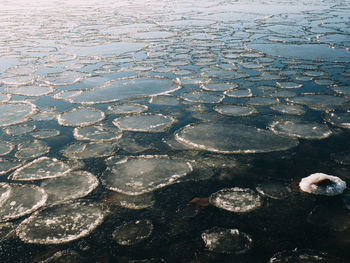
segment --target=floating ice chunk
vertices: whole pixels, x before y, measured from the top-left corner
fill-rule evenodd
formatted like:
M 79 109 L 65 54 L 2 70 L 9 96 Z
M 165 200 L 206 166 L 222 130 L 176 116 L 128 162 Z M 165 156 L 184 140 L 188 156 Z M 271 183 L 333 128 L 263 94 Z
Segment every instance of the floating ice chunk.
M 36 126 L 32 124 L 21 124 L 17 125 L 9 126 L 4 130 L 8 135 L 15 136 L 21 135 L 34 131 L 36 128 Z
M 231 116 L 248 116 L 254 114 L 255 114 L 258 112 L 255 108 L 246 106 L 232 105 L 221 105 L 213 107 L 215 108 L 213 109 L 221 114 Z
M 245 213 L 256 209 L 262 206 L 262 201 L 260 196 L 254 191 L 248 188 L 241 188 L 235 187 L 233 188 L 225 188 L 218 191 L 210 195 L 209 202 L 213 205 L 219 208 L 232 212 L 241 213 Z
M 268 263 L 284 263 L 288 262 L 293 263 L 291 262 L 300 263 L 334 263 L 344 263 L 346 262 L 338 258 L 329 255 L 325 252 L 307 249 L 294 249 L 296 250 L 278 252 L 272 256 Z
M 166 186 L 173 183 L 178 179 L 186 175 L 193 170 L 190 163 L 179 160 L 173 159 L 163 156 L 140 156 L 135 158 L 130 157 L 122 160 L 114 160 L 113 157 L 107 160 L 107 164 L 110 164 L 102 176 L 102 183 L 109 189 L 118 192 L 130 195 L 138 195 L 154 191 L 155 190 Z
M 306 95 L 296 96 L 291 98 L 287 98 L 287 100 L 293 103 L 305 105 L 313 109 L 318 110 L 332 109 L 334 106 L 338 106 L 342 105 L 348 101 L 347 99 L 342 97 L 329 95 L 322 95 L 324 94 L 318 95 L 319 94 L 315 95 Z
M 0 102 L 6 102 L 10 100 L 11 99 L 11 95 L 9 94 L 5 94 L 0 92 Z
M 16 152 L 15 157 L 21 160 L 28 160 L 40 157 L 41 156 L 45 155 L 50 152 L 50 147 L 37 147 L 33 148 L 26 148 L 20 149 Z
M 140 195 L 135 195 L 137 196 L 123 194 L 115 192 L 113 192 L 111 197 L 109 198 L 108 198 L 107 202 L 110 203 L 116 204 L 122 207 L 130 209 L 137 210 L 143 209 L 151 207 L 155 204 L 155 200 L 154 193 L 151 192 Z
M 113 120 L 113 124 L 123 131 L 150 132 L 163 132 L 169 129 L 176 121 L 173 117 L 160 114 L 142 114 L 138 115 L 132 115 L 119 118 Z
M 22 165 L 22 164 L 19 160 L 13 159 L 0 159 L 0 175 L 6 174 L 7 173 L 13 170 L 14 170 Z
M 48 205 L 60 203 L 70 200 L 76 199 L 87 195 L 91 192 L 98 186 L 99 182 L 97 178 L 92 174 L 88 172 L 84 171 L 73 171 L 63 176 L 52 179 L 48 179 L 43 181 L 39 186 L 44 189 L 48 196 L 47 203 Z
M 329 175 L 322 173 L 314 173 L 316 174 L 311 174 L 311 175 L 302 179 L 299 184 L 301 190 L 303 191 L 311 194 L 322 195 L 332 196 L 342 194 L 343 192 L 346 188 L 346 182 L 345 182 L 338 177 Z
M 74 94 L 72 91 L 67 91 L 63 93 L 58 97 L 54 97 L 64 99 L 72 103 L 79 103 L 87 105 L 92 104 L 113 102 L 118 101 L 123 99 L 152 96 L 168 94 L 182 88 L 175 82 L 165 78 L 159 77 L 137 77 L 139 78 L 119 79 L 108 82 L 101 86 L 94 89 L 82 90 L 76 91 Z M 69 96 L 64 95 L 68 92 Z
M 59 73 L 47 74 L 42 80 L 49 85 L 56 86 L 62 86 L 71 85 L 84 79 L 90 76 L 90 74 L 76 71 L 64 71 L 66 72 Z
M 219 122 L 206 122 L 208 123 L 191 124 L 176 132 L 175 137 L 177 141 L 189 147 L 193 148 L 222 153 L 256 153 L 278 151 L 289 149 L 298 145 L 298 140 L 289 138 L 284 138 L 276 135 L 269 131 L 258 129 L 254 127 L 238 124 L 230 124 Z
M 273 132 L 277 134 L 282 135 L 312 140 L 317 139 L 323 139 L 327 138 L 332 134 L 331 130 L 326 126 L 328 125 L 312 122 L 290 121 L 275 121 L 268 126 Z
M 283 81 L 285 82 L 280 81 L 278 82 L 276 82 L 276 86 L 280 88 L 287 89 L 293 89 L 300 88 L 304 85 L 302 84 L 293 82 Z
M 147 239 L 152 233 L 154 228 L 152 223 L 148 220 L 136 220 L 138 221 L 133 221 L 125 223 L 122 225 L 117 227 L 114 231 L 112 235 L 113 239 L 120 245 L 128 245 L 128 246 L 137 244 Z
M 210 229 L 203 232 L 201 236 L 207 248 L 211 251 L 219 253 L 232 254 L 245 254 L 251 249 L 253 241 L 251 237 L 245 233 L 241 232 L 237 229 L 228 229 L 220 227 L 214 227 Z
M 33 116 L 32 115 L 31 120 L 36 121 L 47 121 L 51 120 L 56 119 L 57 115 L 57 113 L 56 112 L 48 111 L 42 111 L 44 112 L 39 112 Z
M 8 154 L 14 149 L 15 145 L 9 142 L 4 141 L 0 140 L 0 156 Z
M 24 76 L 12 75 L 14 76 L 9 76 L 1 78 L 0 79 L 0 84 L 1 82 L 6 85 L 20 86 L 33 84 L 36 79 L 36 77 L 32 75 L 22 75 Z
M 21 240 L 26 243 L 43 244 L 57 244 L 66 243 L 88 235 L 98 226 L 102 223 L 106 213 L 100 206 L 94 203 L 81 202 L 77 201 L 72 203 L 53 206 L 35 213 L 21 223 L 16 230 L 16 233 Z
M 102 125 L 94 125 L 96 126 L 79 127 L 75 128 L 73 133 L 75 138 L 78 140 L 101 141 L 99 142 L 106 141 L 111 141 L 120 139 L 122 137 L 122 133 L 119 129 L 115 128 L 107 128 Z
M 324 120 L 325 120 L 333 125 L 343 128 L 350 129 L 350 111 L 348 110 L 334 110 L 336 111 L 331 111 L 324 114 L 323 116 Z
M 5 72 L 16 75 L 30 75 L 36 72 L 36 67 L 32 65 L 26 64 L 28 65 L 19 65 L 12 67 L 6 69 Z
M 314 82 L 318 85 L 322 85 L 326 86 L 333 85 L 335 82 L 333 80 L 327 79 L 315 79 Z
M 272 105 L 271 108 L 272 109 L 279 112 L 286 114 L 295 115 L 301 115 L 305 113 L 306 111 L 303 107 L 299 105 L 287 104 L 275 104 L 277 105 Z
M 38 130 L 34 132 L 31 133 L 31 134 L 34 138 L 41 139 L 45 139 L 54 137 L 59 135 L 60 133 L 60 131 L 53 129 L 41 129 L 43 130 Z
M 10 175 L 9 179 L 14 180 L 28 181 L 35 180 L 39 180 L 58 177 L 63 176 L 71 171 L 76 167 L 67 164 L 54 158 L 45 157 L 41 157 L 25 165 L 18 169 L 11 175 Z
M 213 104 L 218 103 L 222 101 L 224 97 L 223 95 L 218 95 L 211 93 L 207 92 L 203 92 L 195 91 L 194 92 L 184 93 L 182 94 L 182 98 L 187 101 L 191 102 L 200 103 L 206 103 Z
M 37 86 L 28 86 L 12 87 L 8 87 L 6 88 L 6 92 L 9 94 L 27 96 L 34 96 L 32 97 L 44 96 L 54 92 L 55 90 L 53 87 L 49 86 L 35 85 Z
M 108 113 L 111 114 L 127 114 L 136 113 L 140 113 L 144 112 L 148 110 L 148 107 L 145 105 L 138 104 L 132 103 L 125 103 L 123 104 L 117 104 L 110 106 L 108 106 Z
M 68 158 L 73 159 L 78 159 L 98 158 L 110 156 L 114 153 L 116 149 L 116 145 L 110 142 L 93 142 L 85 144 L 79 143 L 74 143 L 69 145 L 62 150 L 62 154 Z
M 236 89 L 238 86 L 238 84 L 230 82 L 231 83 L 227 83 L 223 82 L 224 83 L 216 82 L 212 82 L 205 84 L 200 87 L 204 90 L 211 91 L 226 91 Z
M 252 99 L 251 97 L 247 103 L 247 104 L 252 105 L 262 106 L 275 104 L 279 102 L 279 100 L 275 98 L 269 97 L 253 97 Z
M 10 188 L 10 194 L 0 208 L 0 221 L 5 221 L 12 220 L 31 213 L 36 210 L 45 205 L 47 199 L 47 195 L 43 189 L 33 185 L 8 184 L 7 184 Z
M 240 98 L 248 97 L 252 97 L 252 93 L 250 89 L 239 89 L 235 90 L 229 90 L 224 92 L 225 95 L 229 97 Z
M 278 90 L 278 91 L 271 93 L 270 96 L 279 98 L 279 97 L 283 98 L 292 97 L 297 95 L 296 93 L 289 90 Z
M 79 107 L 71 110 L 58 115 L 57 119 L 59 124 L 65 126 L 78 126 L 82 127 L 92 125 L 101 121 L 105 118 L 105 113 L 97 109 L 88 107 Z
M 36 109 L 37 110 L 35 105 L 29 102 L 25 101 L 18 101 L 14 102 L 10 102 L 0 103 L 0 127 L 2 126 L 6 126 L 24 122 L 31 116 L 36 113 Z
M 179 105 L 179 98 L 175 96 L 169 95 L 161 95 L 157 96 L 153 96 L 150 100 L 149 102 L 155 105 L 162 105 L 171 106 L 175 106 Z
M 5 183 L 0 183 L 0 207 L 9 199 L 11 191 L 11 186 L 9 184 Z

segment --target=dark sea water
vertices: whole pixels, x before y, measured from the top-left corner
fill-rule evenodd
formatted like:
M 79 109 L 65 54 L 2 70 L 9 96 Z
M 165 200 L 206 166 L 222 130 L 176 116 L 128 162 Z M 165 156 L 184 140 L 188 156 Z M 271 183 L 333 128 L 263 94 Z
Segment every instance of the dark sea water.
M 195 263 L 218 262 L 270 263 L 289 262 L 350 262 L 350 192 L 346 189 L 341 195 L 329 196 L 312 194 L 301 191 L 299 184 L 301 179 L 315 173 L 329 174 L 350 184 L 350 1 L 219 1 L 165 1 L 22 1 L 0 1 L 0 262 L 188 262 Z M 338 187 L 331 181 L 324 181 L 319 187 Z

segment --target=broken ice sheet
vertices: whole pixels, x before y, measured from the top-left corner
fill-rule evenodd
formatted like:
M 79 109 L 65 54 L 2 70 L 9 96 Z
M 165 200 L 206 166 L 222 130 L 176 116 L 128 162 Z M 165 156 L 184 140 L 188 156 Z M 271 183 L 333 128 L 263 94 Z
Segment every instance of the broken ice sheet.
M 289 121 L 275 121 L 268 126 L 275 133 L 281 135 L 300 138 L 305 139 L 313 140 L 318 139 L 318 140 L 328 138 L 332 134 L 331 130 L 327 126 L 327 125 L 314 122 Z
M 113 124 L 123 131 L 148 132 L 163 132 L 169 129 L 176 121 L 173 117 L 160 114 L 142 114 L 138 115 L 132 115 L 119 118 L 113 120 Z
M 8 159 L 0 158 L 0 175 L 3 175 L 13 170 L 14 170 L 22 165 L 22 163 L 17 159 Z
M 35 130 L 36 128 L 36 126 L 32 124 L 19 124 L 17 125 L 9 126 L 4 129 L 4 130 L 8 135 L 15 136 L 22 135 L 30 132 Z
M 44 210 L 39 211 L 35 213 L 21 223 L 16 230 L 17 235 L 24 243 L 43 244 L 58 244 L 70 242 L 88 235 L 98 226 L 102 223 L 107 211 L 104 211 L 98 204 L 81 201 L 77 201 L 71 203 L 58 205 L 49 207 Z
M 92 125 L 101 121 L 105 118 L 105 113 L 97 109 L 88 107 L 78 107 L 58 115 L 57 119 L 59 124 L 65 126 L 78 126 L 82 127 Z
M 10 187 L 10 192 L 8 197 L 3 203 L 0 208 L 0 221 L 4 222 L 5 221 L 12 220 L 31 213 L 36 210 L 45 205 L 47 199 L 47 195 L 43 189 L 33 185 L 9 184 L 5 184 Z
M 52 86 L 34 85 L 36 86 L 32 85 L 30 86 L 8 87 L 6 88 L 6 92 L 9 94 L 27 96 L 32 97 L 44 96 L 54 92 L 55 91 L 53 87 Z
M 131 157 L 120 160 L 120 159 L 115 160 L 113 157 L 109 158 L 106 162 L 108 166 L 107 170 L 103 174 L 101 179 L 106 188 L 121 193 L 131 195 L 138 195 L 154 191 L 155 190 L 166 186 L 173 183 L 178 179 L 185 176 L 192 171 L 192 166 L 187 162 L 170 158 L 165 156 L 158 156 L 146 155 L 148 156 Z
M 154 227 L 150 220 L 139 220 L 135 221 L 127 222 L 117 227 L 114 231 L 112 235 L 113 239 L 120 245 L 128 245 L 128 246 L 137 244 L 147 239 L 152 233 Z
M 241 188 L 236 187 L 232 188 L 225 188 L 218 191 L 210 195 L 209 202 L 213 205 L 217 207 L 231 212 L 240 213 L 246 213 L 261 207 L 263 203 L 261 198 L 258 193 L 257 193 L 251 189 L 247 188 Z
M 144 112 L 148 110 L 148 107 L 145 105 L 138 104 L 134 103 L 124 103 L 122 104 L 116 104 L 109 106 L 108 105 L 108 109 L 107 113 L 110 114 L 123 114 L 140 113 Z
M 204 231 L 201 236 L 207 248 L 211 251 L 219 253 L 234 254 L 244 254 L 248 252 L 252 247 L 253 240 L 250 236 L 245 233 L 240 231 L 237 229 L 228 229 L 220 227 L 215 227 Z
M 62 176 L 68 173 L 73 170 L 75 166 L 71 164 L 69 165 L 55 158 L 41 157 L 23 166 L 15 171 L 14 173 L 9 176 L 9 179 L 14 180 L 28 181 L 35 180 L 39 180 L 58 177 Z
M 106 142 L 93 142 L 85 144 L 83 143 L 73 143 L 68 145 L 61 151 L 64 156 L 70 159 L 74 159 L 81 160 L 79 159 L 98 158 L 110 156 L 114 154 L 117 148 L 116 145 L 108 141 Z
M 116 127 L 108 128 L 103 125 L 93 125 L 95 126 L 79 127 L 75 128 L 73 132 L 75 138 L 78 140 L 101 141 L 99 142 L 107 141 L 111 141 L 120 139 L 122 137 L 122 133 L 121 130 L 117 129 Z
M 51 129 L 41 129 L 43 130 L 38 130 L 31 133 L 31 134 L 34 138 L 41 139 L 45 139 L 54 137 L 59 135 L 60 133 L 60 131 L 59 130 Z
M 291 138 L 285 138 L 278 136 L 267 130 L 263 130 L 250 126 L 239 124 L 230 124 L 219 122 L 206 122 L 208 123 L 191 124 L 186 126 L 175 133 L 175 137 L 178 142 L 187 146 L 187 147 L 222 153 L 256 153 L 278 151 L 286 150 L 298 145 L 298 140 Z
M 6 126 L 24 122 L 35 113 L 37 109 L 35 105 L 27 101 L 18 101 L 14 102 L 8 102 L 0 103 L 0 126 Z
M 215 106 L 213 109 L 221 114 L 231 116 L 248 116 L 254 114 L 255 114 L 258 112 L 255 108 L 246 106 L 234 105 L 218 105 L 220 106 Z
M 217 95 L 213 93 L 206 92 L 194 91 L 195 92 L 184 93 L 183 92 L 182 97 L 185 101 L 199 103 L 206 103 L 213 104 L 218 103 L 222 101 L 224 97 L 223 95 Z
M 61 177 L 51 179 L 47 179 L 42 182 L 39 186 L 48 194 L 47 204 L 50 205 L 65 202 L 68 200 L 71 200 L 83 197 L 87 195 L 91 192 L 98 186 L 99 182 L 97 178 L 92 174 L 88 172 L 84 171 L 72 171 Z

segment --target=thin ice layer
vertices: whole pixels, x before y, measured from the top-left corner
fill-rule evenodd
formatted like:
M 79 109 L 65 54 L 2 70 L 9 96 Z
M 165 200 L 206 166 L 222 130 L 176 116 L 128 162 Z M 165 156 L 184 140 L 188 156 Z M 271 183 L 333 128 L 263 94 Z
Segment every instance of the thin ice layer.
M 228 229 L 220 227 L 215 227 L 204 231 L 201 236 L 206 246 L 209 250 L 217 253 L 234 254 L 245 254 L 251 249 L 253 241 L 251 237 L 245 233 L 242 232 L 237 229 Z
M 121 160 L 114 160 L 113 157 L 106 162 L 110 164 L 107 169 L 102 176 L 102 183 L 109 189 L 118 192 L 130 195 L 138 195 L 154 191 L 155 190 L 166 186 L 173 183 L 178 179 L 186 175 L 192 171 L 192 166 L 187 162 L 173 159 L 163 156 L 140 156 L 133 158 L 128 158 Z
M 0 221 L 7 221 L 12 220 L 31 213 L 36 210 L 45 205 L 47 199 L 47 195 L 43 189 L 33 185 L 9 184 L 7 185 L 10 186 L 10 194 L 0 208 Z
M 245 213 L 256 209 L 262 206 L 262 200 L 260 196 L 254 191 L 248 188 L 241 188 L 235 187 L 233 188 L 225 188 L 218 191 L 210 195 L 209 202 L 213 205 L 219 208 L 232 212 L 241 213 Z
M 72 241 L 88 235 L 98 226 L 102 223 L 106 213 L 100 206 L 94 203 L 90 203 L 81 201 L 75 201 L 77 202 L 52 206 L 44 210 L 39 211 L 35 213 L 21 223 L 16 230 L 17 235 L 24 243 L 43 244 L 58 244 L 70 242 Z
M 139 243 L 147 239 L 152 233 L 153 229 L 153 225 L 150 220 L 136 220 L 138 221 L 133 221 L 125 223 L 117 227 L 114 231 L 112 235 L 113 239 L 120 245 L 134 245 Z
M 179 142 L 189 147 L 193 148 L 222 153 L 256 153 L 278 151 L 289 149 L 298 145 L 298 140 L 291 138 L 284 138 L 274 134 L 270 131 L 258 129 L 257 128 L 240 124 L 228 124 L 220 122 L 205 122 L 207 123 L 191 124 L 186 126 L 175 133 L 176 139 Z
M 58 177 L 62 176 L 66 174 L 75 168 L 74 166 L 65 163 L 54 158 L 45 157 L 41 157 L 27 164 L 16 170 L 13 174 L 9 176 L 9 179 L 14 180 L 28 181 L 35 180 L 39 180 Z
M 88 107 L 79 107 L 71 110 L 58 115 L 57 119 L 59 124 L 65 126 L 71 126 L 78 127 L 78 126 L 82 127 L 92 125 L 101 121 L 105 118 L 105 113 L 97 109 Z

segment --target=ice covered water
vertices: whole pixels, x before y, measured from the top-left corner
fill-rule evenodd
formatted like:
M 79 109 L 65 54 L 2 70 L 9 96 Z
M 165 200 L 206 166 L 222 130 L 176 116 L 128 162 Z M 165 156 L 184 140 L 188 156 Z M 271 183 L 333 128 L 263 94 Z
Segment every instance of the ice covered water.
M 160 114 L 141 114 L 139 115 L 134 115 L 118 118 L 113 121 L 113 124 L 123 131 L 149 132 L 163 132 L 167 130 L 175 123 L 175 119 L 173 117 Z
M 244 213 L 249 212 L 258 208 L 262 206 L 263 203 L 261 198 L 258 193 L 248 188 L 241 188 L 236 187 L 232 188 L 225 188 L 218 191 L 210 195 L 209 202 L 213 205 L 217 207 L 231 212 L 240 213 Z
M 246 253 L 251 249 L 253 241 L 251 237 L 245 233 L 241 232 L 237 229 L 228 229 L 220 227 L 214 227 L 214 228 L 204 231 L 201 236 L 207 248 L 211 251 L 218 253 L 225 253 L 232 254 L 230 253 L 238 254 L 242 254 Z
M 64 126 L 87 126 L 92 125 L 101 121 L 105 118 L 105 113 L 97 109 L 88 107 L 79 107 L 71 110 L 58 115 L 57 119 L 59 123 L 60 124 Z
M 61 177 L 50 179 L 45 180 L 39 185 L 45 191 L 48 196 L 47 203 L 49 205 L 65 202 L 69 200 L 73 200 L 87 195 L 95 189 L 99 184 L 98 179 L 92 174 L 88 172 L 78 170 L 80 171 L 73 171 Z
M 302 192 L 298 185 L 302 178 L 319 170 L 339 177 L 349 185 L 349 38 L 349 3 L 340 0 L 328 1 L 262 0 L 244 1 L 125 0 L 115 1 L 61 1 L 23 0 L 19 2 L 1 1 L 0 24 L 0 179 L 4 188 L 0 190 L 0 204 L 8 210 L 2 212 L 12 224 L 0 225 L 0 262 L 100 261 L 105 262 L 268 262 L 270 258 L 276 261 L 331 260 L 322 253 L 300 250 L 305 247 L 327 252 L 349 260 L 348 190 L 336 197 L 317 196 Z M 153 233 L 143 242 L 123 247 L 113 237 L 113 231 L 124 223 L 148 220 L 154 225 Z M 67 207 L 73 203 L 79 203 L 79 210 L 88 203 L 109 207 L 112 211 L 91 236 L 85 236 L 92 229 L 84 214 Z M 313 207 L 328 207 L 329 224 L 311 225 L 307 217 Z M 34 212 L 45 216 L 44 221 L 34 219 L 17 231 L 22 240 L 13 236 L 13 229 Z M 216 198 L 221 205 L 244 212 L 230 212 L 208 203 L 208 196 L 218 191 Z M 334 188 L 336 184 L 329 179 L 314 183 L 320 189 Z M 202 241 L 201 234 L 205 231 L 214 235 L 215 247 Z M 254 245 L 244 253 L 239 253 L 247 240 L 243 232 L 254 239 Z M 35 204 L 42 200 L 41 190 L 46 191 L 48 199 L 37 213 Z M 46 245 L 47 241 L 67 244 L 56 246 Z M 99 208 L 85 215 L 100 214 Z M 234 188 L 250 190 L 221 191 Z M 227 229 L 214 231 L 213 226 Z
M 208 123 L 191 124 L 176 132 L 176 140 L 181 143 L 191 148 L 192 148 L 222 153 L 253 153 L 279 151 L 289 149 L 298 145 L 298 141 L 294 139 L 288 139 L 275 135 L 271 132 L 253 127 L 239 124 L 235 125 L 223 123 L 207 122 Z
M 102 177 L 103 184 L 109 189 L 118 192 L 130 195 L 138 195 L 150 192 L 176 182 L 176 180 L 186 175 L 192 171 L 192 166 L 187 162 L 179 160 L 170 159 L 164 156 L 141 156 L 134 158 L 130 158 L 119 160 L 115 160 L 112 158 L 107 160 L 109 165 L 108 169 L 105 172 Z
M 3 201 L 2 205 L 0 209 L 0 221 L 4 222 L 7 221 L 12 220 L 31 213 L 45 205 L 47 199 L 47 195 L 43 189 L 33 185 L 9 184 L 4 185 L 9 188 L 9 193 L 5 193 L 5 197 Z
M 98 204 L 86 202 L 76 201 L 76 202 L 54 206 L 42 210 L 35 213 L 23 221 L 21 223 L 16 230 L 18 237 L 24 242 L 38 244 L 57 244 L 66 243 L 88 235 L 98 226 L 102 223 L 106 213 Z

